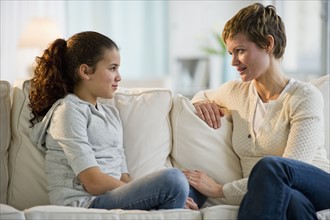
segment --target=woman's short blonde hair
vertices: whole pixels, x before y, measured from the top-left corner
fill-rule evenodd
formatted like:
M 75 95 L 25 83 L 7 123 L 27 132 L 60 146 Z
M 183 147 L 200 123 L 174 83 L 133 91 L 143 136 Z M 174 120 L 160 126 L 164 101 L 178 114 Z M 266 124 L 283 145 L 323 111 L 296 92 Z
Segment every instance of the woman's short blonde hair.
M 285 50 L 286 44 L 286 38 L 285 27 L 280 16 L 276 14 L 276 9 L 274 6 L 270 5 L 266 7 L 259 3 L 255 3 L 242 9 L 233 17 L 226 23 L 222 33 L 222 37 L 225 43 L 230 38 L 239 33 L 243 33 L 247 36 L 249 40 L 253 42 L 261 48 L 266 48 L 268 44 L 267 36 L 271 35 L 274 39 L 274 46 L 273 53 L 274 57 L 278 59 L 282 58 Z

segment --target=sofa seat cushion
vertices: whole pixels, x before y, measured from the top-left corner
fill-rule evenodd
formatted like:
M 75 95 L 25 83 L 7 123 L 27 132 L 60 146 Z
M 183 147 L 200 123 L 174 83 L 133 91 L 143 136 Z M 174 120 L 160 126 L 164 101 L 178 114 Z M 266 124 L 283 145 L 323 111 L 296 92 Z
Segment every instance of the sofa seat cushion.
M 217 205 L 215 206 L 204 208 L 201 210 L 203 217 L 203 219 L 207 220 L 210 219 L 222 220 L 226 220 L 233 219 L 231 220 L 237 219 L 238 209 L 239 211 L 239 206 L 229 205 Z
M 131 210 L 126 210 L 116 209 L 112 210 L 98 209 L 91 209 L 72 207 L 50 206 L 37 206 L 32 208 L 31 208 L 24 211 L 27 220 L 31 219 L 32 220 L 59 219 L 70 219 L 91 220 L 95 219 L 102 220 L 102 219 L 107 220 L 133 220 L 144 220 L 148 219 L 152 220 L 175 219 L 180 219 L 199 220 L 203 219 L 201 214 L 199 211 L 195 211 L 184 209 L 162 210 L 153 211 Z
M 242 178 L 242 173 L 239 160 L 232 147 L 232 122 L 230 113 L 226 110 L 226 115 L 221 120 L 221 127 L 218 129 L 211 128 L 196 115 L 195 109 L 188 98 L 181 95 L 176 95 L 173 99 L 173 104 L 171 112 L 171 117 L 173 141 L 173 148 L 171 154 L 174 166 L 180 169 L 201 170 L 205 172 L 219 183 L 227 183 Z M 226 203 L 223 199 L 208 199 L 205 206 L 208 206 Z
M 24 212 L 18 210 L 8 205 L 4 204 L 0 204 L 0 219 L 3 220 L 24 220 L 25 218 Z

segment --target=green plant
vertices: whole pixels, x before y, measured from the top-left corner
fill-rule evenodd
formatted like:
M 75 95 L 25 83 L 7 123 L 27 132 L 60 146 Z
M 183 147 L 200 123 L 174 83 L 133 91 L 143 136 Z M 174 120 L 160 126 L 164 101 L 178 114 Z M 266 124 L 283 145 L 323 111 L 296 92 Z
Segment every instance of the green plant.
M 215 48 L 208 46 L 203 47 L 202 50 L 206 53 L 210 55 L 216 55 L 225 56 L 226 52 L 226 46 L 221 36 L 222 35 L 217 32 L 214 32 L 212 33 L 217 43 L 218 47 L 216 48 Z

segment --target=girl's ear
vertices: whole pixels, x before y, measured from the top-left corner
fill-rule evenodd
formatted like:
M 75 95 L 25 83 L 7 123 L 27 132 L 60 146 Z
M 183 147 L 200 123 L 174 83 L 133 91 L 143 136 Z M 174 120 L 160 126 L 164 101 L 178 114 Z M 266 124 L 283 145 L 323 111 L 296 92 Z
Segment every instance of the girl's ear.
M 82 64 L 81 66 L 80 64 L 79 71 L 79 75 L 81 79 L 86 80 L 90 80 L 89 68 L 87 64 Z
M 266 49 L 267 53 L 271 53 L 273 51 L 275 44 L 274 37 L 271 35 L 269 35 L 266 37 L 268 42 Z

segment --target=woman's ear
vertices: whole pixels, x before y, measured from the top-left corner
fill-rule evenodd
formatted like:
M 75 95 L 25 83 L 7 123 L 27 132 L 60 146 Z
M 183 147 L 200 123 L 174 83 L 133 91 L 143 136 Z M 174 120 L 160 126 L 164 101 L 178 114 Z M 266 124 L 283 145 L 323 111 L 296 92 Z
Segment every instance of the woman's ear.
M 267 43 L 268 41 L 266 49 L 267 53 L 271 53 L 273 51 L 275 44 L 274 37 L 271 35 L 269 35 L 265 38 L 267 38 Z
M 80 64 L 79 70 L 79 74 L 80 78 L 84 80 L 88 80 L 90 79 L 89 68 L 87 64 L 82 64 L 81 66 Z

